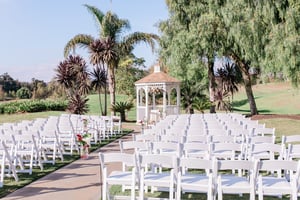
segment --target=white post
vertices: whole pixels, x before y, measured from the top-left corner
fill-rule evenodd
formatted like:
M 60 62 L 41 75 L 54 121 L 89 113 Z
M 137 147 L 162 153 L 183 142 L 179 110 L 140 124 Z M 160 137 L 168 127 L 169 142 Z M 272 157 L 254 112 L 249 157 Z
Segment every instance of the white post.
M 139 110 L 140 106 L 140 102 L 141 96 L 140 98 L 141 93 L 140 95 L 140 90 L 138 89 L 140 89 L 138 85 L 136 88 L 136 92 L 137 96 L 136 103 L 137 108 L 136 111 L 136 115 L 137 123 L 139 119 L 140 120 L 139 112 L 140 108 Z
M 177 95 L 176 93 L 177 97 L 177 101 L 176 104 L 177 110 L 177 114 L 180 114 L 180 95 L 181 97 L 180 92 L 180 87 L 178 86 L 176 87 L 176 91 Z
M 148 101 L 149 95 L 148 86 L 146 86 L 145 90 L 146 100 L 145 105 L 146 103 L 145 107 L 146 111 L 145 109 L 145 115 L 144 117 L 148 122 L 149 118 L 149 107 L 148 109 L 149 105 L 148 106 L 149 102 L 149 99 Z
M 164 83 L 163 88 L 163 117 L 164 119 L 167 115 L 166 104 L 166 91 L 167 93 L 166 88 Z

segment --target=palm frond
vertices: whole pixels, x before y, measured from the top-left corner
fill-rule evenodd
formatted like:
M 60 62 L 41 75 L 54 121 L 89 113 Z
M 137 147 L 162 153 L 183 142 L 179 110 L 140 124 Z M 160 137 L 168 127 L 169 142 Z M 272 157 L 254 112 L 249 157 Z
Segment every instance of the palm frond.
M 99 28 L 99 33 L 101 32 L 102 24 L 103 19 L 105 15 L 104 14 L 102 11 L 97 8 L 96 7 L 85 4 L 84 5 L 93 16 L 98 28 Z
M 107 78 L 107 73 L 104 69 L 99 67 L 100 66 L 96 66 L 90 74 L 92 79 L 91 84 L 92 87 L 96 89 L 98 89 L 106 86 Z
M 92 36 L 84 34 L 77 34 L 79 35 L 74 36 L 66 45 L 64 49 L 64 56 L 67 57 L 73 49 L 74 52 L 76 48 L 76 47 L 85 48 L 87 48 L 92 41 L 94 41 L 94 38 Z
M 120 47 L 125 54 L 132 51 L 132 50 L 134 46 L 135 45 L 141 42 L 143 42 L 149 45 L 154 53 L 155 47 L 155 41 L 159 42 L 159 36 L 155 34 L 144 33 L 140 32 L 135 32 L 125 37 L 124 38 L 122 42 L 120 42 Z
M 89 110 L 88 105 L 87 103 L 89 99 L 84 96 L 82 96 L 77 93 L 70 97 L 69 103 L 68 106 L 67 110 L 73 114 L 84 114 L 88 112 Z
M 108 37 L 108 36 L 112 38 L 112 40 L 117 40 L 122 32 L 123 31 L 130 29 L 130 24 L 128 20 L 120 19 L 117 15 L 110 12 L 107 12 L 103 19 L 102 24 L 102 29 L 101 36 L 104 37 Z
M 90 44 L 89 49 L 90 59 L 90 63 L 95 66 L 100 66 L 98 65 L 104 64 L 103 57 L 104 45 L 100 39 L 96 39 L 98 40 L 95 40 Z

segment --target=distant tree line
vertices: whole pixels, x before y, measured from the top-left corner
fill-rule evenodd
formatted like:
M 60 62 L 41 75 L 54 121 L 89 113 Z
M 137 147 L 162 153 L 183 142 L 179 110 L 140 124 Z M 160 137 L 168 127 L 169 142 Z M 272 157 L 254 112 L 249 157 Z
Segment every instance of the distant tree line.
M 5 74 L 0 75 L 0 101 L 3 101 L 19 99 L 37 99 L 58 98 L 62 98 L 65 96 L 60 86 L 54 81 L 47 83 L 42 80 L 37 80 L 39 79 L 32 78 L 31 82 L 22 82 L 11 77 L 8 73 L 3 73 Z

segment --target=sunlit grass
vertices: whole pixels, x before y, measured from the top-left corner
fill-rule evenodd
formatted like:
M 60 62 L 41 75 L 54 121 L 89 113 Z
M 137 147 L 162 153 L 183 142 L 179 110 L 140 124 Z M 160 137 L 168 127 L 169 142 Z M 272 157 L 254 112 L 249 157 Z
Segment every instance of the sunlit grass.
M 267 84 L 261 84 L 253 86 L 253 91 L 257 107 L 260 114 L 300 114 L 300 90 L 294 88 L 288 83 L 271 83 Z M 246 114 L 250 114 L 249 106 L 244 88 L 241 87 L 238 93 L 234 95 L 233 104 L 234 109 Z

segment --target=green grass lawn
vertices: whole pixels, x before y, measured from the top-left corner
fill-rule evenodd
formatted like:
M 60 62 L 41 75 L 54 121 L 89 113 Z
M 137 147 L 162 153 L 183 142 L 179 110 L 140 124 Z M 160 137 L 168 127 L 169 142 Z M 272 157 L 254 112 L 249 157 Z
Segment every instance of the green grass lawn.
M 300 90 L 291 87 L 290 83 L 269 83 L 267 84 L 261 84 L 253 86 L 253 91 L 256 102 L 257 107 L 260 114 L 300 114 Z M 234 95 L 233 106 L 234 110 L 238 111 L 245 114 L 250 114 L 247 98 L 245 91 L 243 87 L 241 87 L 238 93 Z
M 98 94 L 88 95 L 89 100 L 88 102 L 89 108 L 89 112 L 86 114 L 95 115 L 100 115 L 100 111 L 99 100 Z M 125 114 L 127 114 L 126 119 L 129 121 L 135 121 L 136 119 L 136 107 L 135 107 L 130 110 L 130 111 Z M 116 102 L 125 101 L 129 101 L 128 98 L 128 96 L 124 95 L 116 95 Z M 110 102 L 109 94 L 108 97 L 108 103 L 107 101 L 108 107 L 108 115 L 112 114 L 111 113 Z M 101 95 L 102 106 L 104 109 L 104 95 Z M 135 101 L 134 102 L 135 104 Z M 118 113 L 117 114 L 118 116 Z

